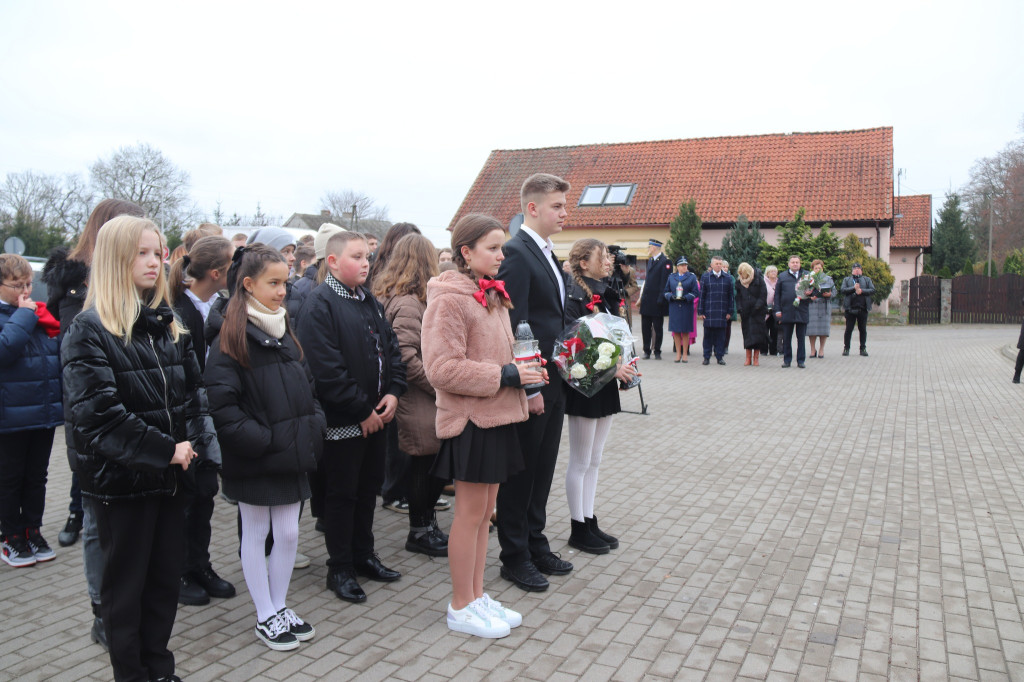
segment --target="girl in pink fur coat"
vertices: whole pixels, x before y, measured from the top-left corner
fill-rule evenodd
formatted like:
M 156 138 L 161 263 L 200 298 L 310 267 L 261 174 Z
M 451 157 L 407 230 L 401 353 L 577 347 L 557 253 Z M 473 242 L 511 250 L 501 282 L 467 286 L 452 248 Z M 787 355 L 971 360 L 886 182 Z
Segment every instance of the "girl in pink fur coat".
M 454 478 L 456 490 L 455 516 L 449 539 L 449 558 L 453 595 L 446 614 L 449 629 L 489 638 L 505 637 L 523 621 L 521 615 L 490 598 L 482 589 L 488 538 L 488 521 L 495 504 L 499 484 L 524 467 L 514 424 L 528 418 L 527 403 L 522 386 L 548 380 L 539 363 L 514 364 L 512 352 L 513 339 L 508 311 L 511 306 L 502 281 L 493 280 L 504 257 L 501 249 L 506 237 L 501 223 L 490 217 L 473 213 L 459 220 L 452 232 L 453 260 L 459 270 L 445 272 L 429 281 L 422 333 L 422 349 L 426 376 L 437 393 L 436 431 L 442 443 L 432 473 L 441 478 Z

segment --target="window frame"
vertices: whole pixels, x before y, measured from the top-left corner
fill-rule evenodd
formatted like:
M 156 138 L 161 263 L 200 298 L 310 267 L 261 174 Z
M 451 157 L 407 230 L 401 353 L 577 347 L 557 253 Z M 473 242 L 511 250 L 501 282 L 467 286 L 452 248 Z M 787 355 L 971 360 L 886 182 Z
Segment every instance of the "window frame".
M 578 207 L 630 206 L 638 187 L 637 183 L 614 183 L 598 183 L 585 186 L 577 203 Z M 624 201 L 618 202 L 607 202 L 609 194 L 613 188 L 629 188 Z M 588 202 L 584 203 L 584 198 L 591 189 L 605 188 L 599 202 Z

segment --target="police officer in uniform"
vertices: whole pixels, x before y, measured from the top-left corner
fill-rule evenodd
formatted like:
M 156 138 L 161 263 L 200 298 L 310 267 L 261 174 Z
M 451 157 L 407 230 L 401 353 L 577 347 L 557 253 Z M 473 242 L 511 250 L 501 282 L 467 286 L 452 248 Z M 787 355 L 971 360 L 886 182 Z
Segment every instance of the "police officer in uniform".
M 662 242 L 650 238 L 648 248 L 648 256 L 645 282 L 640 301 L 641 326 L 644 354 L 644 359 L 649 359 L 653 350 L 655 360 L 661 360 L 661 348 L 664 332 L 664 318 L 668 310 L 668 302 L 663 295 L 667 279 L 672 271 L 672 265 L 661 251 Z

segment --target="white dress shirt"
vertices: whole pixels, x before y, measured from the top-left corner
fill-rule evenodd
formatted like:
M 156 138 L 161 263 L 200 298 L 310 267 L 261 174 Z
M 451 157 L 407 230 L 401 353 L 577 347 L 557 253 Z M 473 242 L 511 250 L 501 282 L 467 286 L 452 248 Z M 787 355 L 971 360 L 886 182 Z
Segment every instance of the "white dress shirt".
M 565 296 L 565 285 L 562 273 L 559 269 L 553 256 L 553 243 L 549 238 L 545 239 L 541 237 L 529 227 L 524 224 L 519 228 L 534 241 L 544 254 L 555 276 L 559 289 L 559 301 L 564 308 Z

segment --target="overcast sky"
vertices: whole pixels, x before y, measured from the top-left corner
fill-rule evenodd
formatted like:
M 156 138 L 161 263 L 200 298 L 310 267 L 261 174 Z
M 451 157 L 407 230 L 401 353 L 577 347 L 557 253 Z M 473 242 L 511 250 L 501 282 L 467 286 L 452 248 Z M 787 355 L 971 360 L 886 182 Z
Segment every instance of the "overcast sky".
M 81 172 L 122 145 L 148 142 L 191 176 L 193 200 L 209 214 L 220 200 L 225 213 L 252 214 L 259 200 L 265 213 L 317 212 L 326 190 L 352 188 L 388 205 L 391 221 L 412 221 L 438 241 L 491 150 L 598 143 L 894 126 L 895 167 L 905 169 L 902 194 L 931 193 L 936 210 L 947 190 L 965 183 L 971 164 L 1019 136 L 1024 106 L 1024 1 L 732 2 L 469 2 L 465 3 L 215 2 L 0 2 L 0 176 L 29 169 L 47 173 Z

